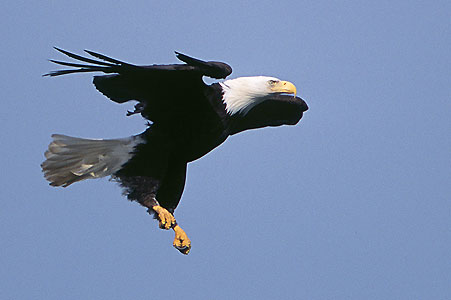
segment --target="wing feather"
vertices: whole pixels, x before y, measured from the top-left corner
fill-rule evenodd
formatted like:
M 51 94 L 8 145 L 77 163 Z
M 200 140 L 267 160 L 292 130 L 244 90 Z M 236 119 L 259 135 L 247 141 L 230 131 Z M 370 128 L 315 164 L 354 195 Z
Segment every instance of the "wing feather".
M 187 118 L 195 118 L 196 114 L 206 110 L 205 105 L 209 105 L 205 98 L 204 92 L 206 85 L 202 80 L 202 76 L 208 76 L 214 78 L 226 78 L 231 72 L 231 67 L 224 63 L 218 62 L 207 62 L 176 52 L 176 56 L 185 64 L 157 65 L 151 65 L 143 66 L 135 65 L 89 50 L 84 51 L 95 59 L 84 57 L 59 48 L 53 47 L 59 52 L 79 62 L 69 62 L 58 60 L 49 60 L 53 63 L 75 69 L 67 69 L 52 71 L 43 76 L 57 76 L 75 73 L 101 72 L 109 75 L 94 76 L 93 82 L 97 89 L 111 100 L 120 103 L 135 100 L 140 102 L 138 111 L 145 118 L 153 122 L 171 122 L 175 121 L 180 122 Z
M 246 130 L 266 127 L 269 126 L 294 125 L 302 118 L 304 112 L 308 110 L 308 106 L 304 100 L 298 97 L 294 97 L 290 95 L 275 95 L 252 108 L 247 114 L 245 118 L 243 118 L 237 115 L 232 123 L 230 134 L 235 134 Z
M 84 51 L 92 56 L 114 64 L 125 65 L 132 66 L 134 66 L 130 64 L 113 58 L 105 56 L 105 55 L 88 50 L 84 50 Z

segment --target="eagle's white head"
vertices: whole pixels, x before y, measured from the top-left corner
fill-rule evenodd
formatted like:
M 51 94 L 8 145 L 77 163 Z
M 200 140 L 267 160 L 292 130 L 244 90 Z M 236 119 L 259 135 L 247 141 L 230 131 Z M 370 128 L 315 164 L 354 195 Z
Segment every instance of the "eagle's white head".
M 256 105 L 268 99 L 271 95 L 284 93 L 296 95 L 296 87 L 290 82 L 281 80 L 277 78 L 264 76 L 253 76 L 251 77 L 240 77 L 235 79 L 227 80 L 221 83 L 224 92 L 223 95 L 223 101 L 226 106 L 226 110 L 229 115 L 233 115 L 239 113 L 244 115 L 252 109 Z

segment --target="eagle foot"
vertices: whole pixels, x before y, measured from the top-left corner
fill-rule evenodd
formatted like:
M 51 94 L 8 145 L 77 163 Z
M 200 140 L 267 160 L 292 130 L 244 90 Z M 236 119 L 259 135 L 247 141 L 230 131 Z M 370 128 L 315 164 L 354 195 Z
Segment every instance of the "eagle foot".
M 174 238 L 173 246 L 183 254 L 187 255 L 190 251 L 191 247 L 191 242 L 187 235 L 184 231 L 179 225 L 174 225 L 173 229 L 175 233 L 175 240 Z
M 173 215 L 167 210 L 159 205 L 152 206 L 152 210 L 156 213 L 156 217 L 159 221 L 159 227 L 162 229 L 168 230 L 176 225 L 176 221 Z

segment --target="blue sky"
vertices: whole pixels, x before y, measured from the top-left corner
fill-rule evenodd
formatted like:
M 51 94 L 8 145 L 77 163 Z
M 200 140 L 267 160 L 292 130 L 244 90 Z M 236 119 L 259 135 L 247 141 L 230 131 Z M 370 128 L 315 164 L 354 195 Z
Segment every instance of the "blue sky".
M 0 213 L 0 299 L 154 299 L 162 297 L 192 299 L 449 299 L 451 295 L 451 102 L 451 44 L 450 3 L 446 1 L 317 1 L 175 1 L 170 3 L 150 1 L 16 1 L 1 4 L 2 17 L 1 78 L 2 206 Z M 230 138 L 225 144 L 189 166 L 186 189 L 175 216 L 192 240 L 192 252 L 185 257 L 172 248 L 173 233 L 162 231 L 141 207 L 124 199 L 118 186 L 105 179 L 81 182 L 66 189 L 48 187 L 39 167 L 52 133 L 95 138 L 126 137 L 143 131 L 145 122 L 138 117 L 124 117 L 133 104 L 118 105 L 110 102 L 93 88 L 89 74 L 44 79 L 41 75 L 55 68 L 46 59 L 62 57 L 51 48 L 56 46 L 80 53 L 85 48 L 136 64 L 175 63 L 174 50 L 207 60 L 225 61 L 235 69 L 232 76 L 269 75 L 294 82 L 310 108 L 298 126 L 249 131 Z

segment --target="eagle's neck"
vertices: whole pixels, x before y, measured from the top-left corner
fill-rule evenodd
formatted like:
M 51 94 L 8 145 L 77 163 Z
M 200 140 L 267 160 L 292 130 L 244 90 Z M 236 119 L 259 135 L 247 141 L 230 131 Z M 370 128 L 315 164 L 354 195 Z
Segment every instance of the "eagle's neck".
M 223 101 L 226 106 L 226 112 L 230 115 L 240 114 L 245 115 L 256 105 L 266 100 L 269 94 L 265 84 L 262 84 L 271 78 L 270 77 L 258 76 L 253 77 L 242 77 L 225 81 L 220 84 L 223 90 Z

